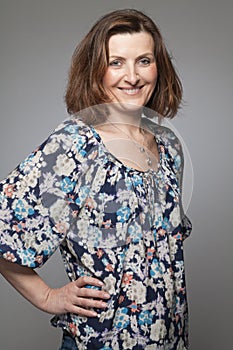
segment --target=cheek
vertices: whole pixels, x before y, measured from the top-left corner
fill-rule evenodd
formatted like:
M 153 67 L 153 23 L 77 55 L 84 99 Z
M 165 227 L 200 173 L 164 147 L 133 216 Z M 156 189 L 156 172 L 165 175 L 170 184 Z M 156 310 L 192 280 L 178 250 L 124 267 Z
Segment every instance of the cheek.
M 113 85 L 114 78 L 112 72 L 109 70 L 108 69 L 104 75 L 103 81 L 103 85 L 107 88 L 111 87 L 112 83 Z
M 149 81 L 153 84 L 155 85 L 157 81 L 158 74 L 157 67 L 156 65 L 151 65 L 153 66 L 150 66 L 147 72 L 147 76 Z
M 103 83 L 104 87 L 109 88 L 115 84 L 116 84 L 118 79 L 118 75 L 116 71 L 111 71 L 113 70 L 108 69 L 105 74 L 103 78 Z
M 103 86 L 106 87 L 110 84 L 108 83 L 109 81 L 109 73 L 107 70 L 103 77 Z

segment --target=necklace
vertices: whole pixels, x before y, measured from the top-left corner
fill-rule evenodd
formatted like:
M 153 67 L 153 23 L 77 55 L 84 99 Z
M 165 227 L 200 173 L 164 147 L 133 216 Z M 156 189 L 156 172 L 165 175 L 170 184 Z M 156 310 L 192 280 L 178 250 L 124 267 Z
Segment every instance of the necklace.
M 140 153 L 145 155 L 145 161 L 148 167 L 150 167 L 152 165 L 152 161 L 150 156 L 146 150 L 144 143 L 142 145 L 136 142 L 130 135 L 120 128 L 115 124 L 108 120 L 108 122 L 116 129 L 126 135 L 128 139 L 132 141 L 135 146 L 140 152 Z

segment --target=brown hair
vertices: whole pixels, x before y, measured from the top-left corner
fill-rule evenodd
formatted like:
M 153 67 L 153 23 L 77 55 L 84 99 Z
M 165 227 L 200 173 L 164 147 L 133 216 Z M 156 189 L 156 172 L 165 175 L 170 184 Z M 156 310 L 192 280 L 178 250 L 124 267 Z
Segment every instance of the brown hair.
M 158 72 L 158 77 L 156 86 L 152 95 L 146 106 L 164 117 L 172 118 L 176 114 L 182 99 L 182 85 L 173 65 L 162 38 L 160 31 L 151 18 L 139 11 L 134 9 L 115 10 L 105 15 L 99 19 L 80 43 L 77 47 L 73 55 L 69 75 L 68 83 L 65 98 L 68 113 L 76 115 L 78 112 L 91 106 L 111 102 L 109 97 L 103 87 L 102 80 L 108 66 L 108 43 L 111 36 L 117 34 L 123 33 L 148 32 L 152 37 L 154 41 L 154 51 Z M 89 123 L 94 122 L 89 119 Z

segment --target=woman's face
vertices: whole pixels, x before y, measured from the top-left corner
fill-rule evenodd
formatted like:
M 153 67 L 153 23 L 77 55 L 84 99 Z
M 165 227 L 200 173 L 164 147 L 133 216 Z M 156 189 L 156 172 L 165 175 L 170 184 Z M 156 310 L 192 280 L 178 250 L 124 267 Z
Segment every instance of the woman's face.
M 103 85 L 112 102 L 117 102 L 141 106 L 146 105 L 152 94 L 156 85 L 158 73 L 154 55 L 154 44 L 152 36 L 146 32 L 140 32 L 131 34 L 127 33 L 123 34 L 117 34 L 110 37 L 109 42 L 109 61 L 107 70 L 103 78 Z

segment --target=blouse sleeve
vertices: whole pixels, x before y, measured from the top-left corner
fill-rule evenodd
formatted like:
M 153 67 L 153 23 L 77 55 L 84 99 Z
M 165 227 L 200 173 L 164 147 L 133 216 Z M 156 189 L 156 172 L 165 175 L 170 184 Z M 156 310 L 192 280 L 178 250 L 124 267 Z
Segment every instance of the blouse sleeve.
M 83 147 L 86 141 L 85 135 L 80 134 L 78 129 L 79 127 L 77 123 L 68 120 L 63 123 L 51 134 L 47 140 L 24 160 L 9 176 L 0 183 L 0 257 L 7 259 L 9 261 L 34 268 L 42 266 L 54 252 L 64 239 L 69 229 L 70 221 L 70 207 L 71 199 L 80 175 L 85 154 Z
M 177 191 L 179 194 L 180 221 L 180 225 L 182 233 L 183 239 L 187 238 L 190 234 L 192 230 L 192 226 L 191 222 L 185 213 L 183 208 L 182 199 L 183 174 L 184 166 L 184 157 L 182 145 L 179 139 L 173 131 L 166 129 L 166 140 L 167 156 L 167 160 L 174 175 L 174 186 L 177 186 Z

